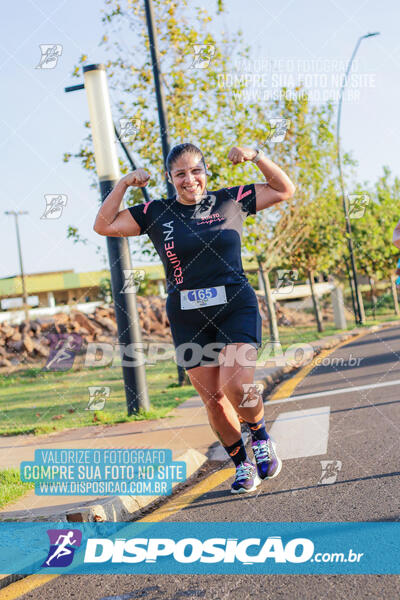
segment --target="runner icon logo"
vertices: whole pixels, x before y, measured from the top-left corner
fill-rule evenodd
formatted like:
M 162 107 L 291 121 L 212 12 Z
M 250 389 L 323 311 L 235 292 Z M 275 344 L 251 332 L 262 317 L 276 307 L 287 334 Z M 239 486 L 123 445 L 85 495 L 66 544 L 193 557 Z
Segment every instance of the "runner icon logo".
M 63 46 L 59 44 L 39 44 L 41 54 L 40 63 L 34 68 L 41 69 L 52 69 L 56 67 L 58 62 L 58 58 L 62 55 Z
M 82 537 L 82 532 L 77 529 L 51 529 L 46 531 L 49 537 L 50 545 L 49 551 L 46 559 L 41 566 L 44 567 L 65 567 L 70 565 L 73 559 L 75 550 L 81 545 Z
M 203 69 L 208 68 L 211 60 L 215 53 L 215 46 L 207 44 L 193 44 L 192 47 L 194 52 L 194 56 L 193 61 L 190 67 L 192 69 L 196 68 Z
M 141 284 L 144 280 L 145 276 L 145 270 L 141 269 L 124 269 L 124 284 L 122 289 L 120 293 L 137 293 L 139 290 Z
M 72 368 L 77 352 L 79 351 L 82 345 L 82 337 L 76 333 L 54 334 L 52 333 L 45 337 L 50 341 L 50 350 L 47 362 L 43 369 L 49 371 L 66 371 Z
M 119 119 L 120 127 L 120 132 L 119 136 L 121 141 L 126 142 L 133 142 L 141 127 L 141 119 L 121 118 Z
M 200 202 L 196 205 L 195 209 L 191 217 L 193 219 L 204 219 L 210 217 L 211 214 L 216 203 L 216 197 L 214 194 L 210 194 L 203 197 Z
M 110 387 L 106 386 L 88 386 L 89 395 L 89 399 L 88 404 L 85 410 L 91 410 L 95 411 L 99 410 L 103 410 L 106 401 L 110 395 Z
M 276 288 L 272 293 L 285 293 L 290 294 L 293 290 L 295 281 L 298 280 L 298 269 L 287 270 L 279 269 L 277 271 L 277 276 L 278 280 Z
M 267 141 L 271 142 L 276 143 L 282 142 L 285 138 L 287 131 L 290 126 L 290 120 L 283 118 L 271 118 L 269 120 L 270 130 L 267 139 Z
M 342 466 L 342 462 L 338 460 L 320 460 L 322 471 L 318 484 L 330 484 L 335 483 L 339 472 Z
M 365 212 L 366 206 L 370 203 L 370 198 L 368 194 L 362 193 L 360 194 L 354 194 L 348 195 L 349 207 L 349 215 L 350 219 L 358 219 L 363 217 Z
M 257 406 L 260 401 L 262 402 L 262 397 L 264 386 L 260 383 L 252 383 L 250 384 L 242 384 L 244 394 L 243 399 L 239 407 L 245 408 L 249 408 Z
M 58 219 L 62 214 L 63 210 L 67 203 L 67 196 L 64 194 L 45 194 L 44 197 L 45 197 L 46 205 L 43 215 L 42 214 L 41 219 L 51 220 L 52 219 Z

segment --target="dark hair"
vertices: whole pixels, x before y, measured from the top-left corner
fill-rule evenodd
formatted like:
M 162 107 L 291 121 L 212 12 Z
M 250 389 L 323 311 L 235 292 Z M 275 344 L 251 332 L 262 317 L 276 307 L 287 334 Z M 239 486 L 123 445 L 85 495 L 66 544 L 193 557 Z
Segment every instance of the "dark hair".
M 195 154 L 200 155 L 205 169 L 206 169 L 205 159 L 201 151 L 198 147 L 191 143 L 183 143 L 173 147 L 169 152 L 166 161 L 166 168 L 169 174 L 173 165 L 180 156 L 185 153 Z

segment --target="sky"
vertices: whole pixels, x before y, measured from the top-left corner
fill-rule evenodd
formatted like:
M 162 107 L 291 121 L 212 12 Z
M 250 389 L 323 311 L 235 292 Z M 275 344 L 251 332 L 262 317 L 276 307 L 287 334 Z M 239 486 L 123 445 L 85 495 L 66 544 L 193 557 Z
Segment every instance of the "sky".
M 3 86 L 0 102 L 1 177 L 3 182 L 0 218 L 0 278 L 20 273 L 13 217 L 4 215 L 5 210 L 21 210 L 30 213 L 19 218 L 25 273 L 33 273 L 72 269 L 79 272 L 102 269 L 105 265 L 96 250 L 97 245 L 105 246 L 105 240 L 93 232 L 92 228 L 98 205 L 99 191 L 89 187 L 89 177 L 78 161 L 63 162 L 64 152 L 77 152 L 87 133 L 83 123 L 89 119 L 85 90 L 66 94 L 64 88 L 82 81 L 70 76 L 81 55 L 88 54 L 89 64 L 106 61 L 105 49 L 98 44 L 104 31 L 100 16 L 106 0 L 22 0 L 2 6 L 3 30 L 0 45 L 0 74 Z M 359 37 L 369 32 L 379 31 L 381 35 L 361 41 L 353 70 L 353 79 L 343 102 L 341 133 L 343 149 L 351 152 L 358 162 L 357 181 L 374 181 L 382 172 L 383 165 L 388 165 L 395 175 L 399 175 L 400 137 L 400 41 L 398 35 L 400 6 L 396 0 L 298 0 L 271 2 L 267 0 L 252 0 L 244 5 L 240 0 L 225 0 L 227 11 L 220 21 L 232 37 L 240 27 L 251 50 L 254 69 L 261 73 L 273 65 L 274 73 L 270 90 L 303 78 L 314 99 L 339 92 L 333 83 L 349 59 Z M 63 48 L 54 69 L 36 68 L 41 61 L 40 44 L 58 44 Z M 43 219 L 46 195 L 60 195 L 66 203 L 58 219 Z M 88 239 L 88 245 L 75 244 L 65 236 L 69 225 L 78 226 L 82 236 Z M 207 0 L 199 4 L 215 15 L 216 0 Z M 118 99 L 114 93 L 110 102 L 115 107 Z M 133 265 L 142 259 L 135 253 Z

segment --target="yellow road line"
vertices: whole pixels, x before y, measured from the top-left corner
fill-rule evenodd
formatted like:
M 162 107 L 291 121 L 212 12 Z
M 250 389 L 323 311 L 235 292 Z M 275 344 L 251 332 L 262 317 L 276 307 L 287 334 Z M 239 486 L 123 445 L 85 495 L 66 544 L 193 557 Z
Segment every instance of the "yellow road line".
M 236 473 L 234 468 L 226 468 L 212 474 L 204 480 L 195 485 L 193 488 L 162 506 L 149 515 L 136 522 L 158 522 L 175 514 L 193 502 L 198 498 L 224 482 Z M 0 600 L 15 600 L 28 592 L 40 587 L 61 574 L 55 574 L 53 575 L 30 575 L 8 586 L 0 591 Z
M 316 356 L 313 359 L 310 363 L 301 369 L 296 375 L 284 382 L 270 398 L 269 402 L 273 402 L 274 400 L 278 400 L 290 397 L 293 393 L 296 387 L 321 360 L 326 357 L 339 348 L 369 333 L 369 331 L 365 331 L 340 343 L 334 347 L 329 349 L 323 350 Z
M 235 468 L 226 468 L 212 474 L 189 490 L 175 499 L 156 510 L 146 517 L 140 520 L 140 522 L 158 522 L 175 514 L 193 502 L 198 498 L 224 482 L 235 473 Z
M 5 588 L 0 591 L 0 600 L 15 600 L 24 594 L 25 594 L 32 590 L 45 584 L 51 580 L 59 576 L 60 575 L 31 575 L 11 584 Z

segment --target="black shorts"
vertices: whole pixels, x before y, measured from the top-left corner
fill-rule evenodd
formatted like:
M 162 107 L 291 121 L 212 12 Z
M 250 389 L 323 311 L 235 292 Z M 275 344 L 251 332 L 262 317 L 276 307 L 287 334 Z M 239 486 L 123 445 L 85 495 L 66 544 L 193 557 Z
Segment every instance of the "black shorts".
M 250 284 L 245 282 L 241 284 L 225 284 L 227 302 L 223 304 L 201 308 L 182 310 L 180 306 L 180 295 L 177 291 L 169 294 L 166 303 L 166 308 L 176 352 L 177 364 L 184 367 L 188 370 L 197 366 L 218 365 L 218 354 L 225 345 L 233 343 L 246 342 L 259 349 L 262 342 L 262 323 L 256 295 Z

